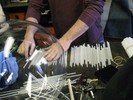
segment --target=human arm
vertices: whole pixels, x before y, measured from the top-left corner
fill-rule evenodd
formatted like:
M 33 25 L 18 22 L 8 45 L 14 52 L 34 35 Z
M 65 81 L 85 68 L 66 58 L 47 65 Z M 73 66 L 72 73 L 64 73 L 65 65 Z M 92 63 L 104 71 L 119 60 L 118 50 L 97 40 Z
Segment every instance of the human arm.
M 45 49 L 47 51 L 44 56 L 48 61 L 55 60 L 59 58 L 63 52 L 63 51 L 67 51 L 70 45 L 75 39 L 81 35 L 89 28 L 84 22 L 79 19 L 78 21 L 77 19 L 77 21 L 63 36 L 56 42 L 58 43 L 53 43 L 52 46 L 49 47 Z
M 20 45 L 17 51 L 18 53 L 23 54 L 24 54 L 26 58 L 27 58 L 32 55 L 33 51 L 34 51 L 35 45 L 34 35 L 37 30 L 38 29 L 34 26 L 31 25 L 27 26 L 26 32 L 24 36 L 24 39 Z M 37 23 L 39 22 L 34 18 L 30 17 L 26 19 L 29 21 L 31 21 Z
M 65 52 L 69 47 L 72 42 L 77 38 L 80 36 L 87 30 L 91 27 L 100 16 L 103 10 L 103 0 L 88 0 L 86 9 L 83 11 L 79 18 L 75 23 L 58 41 L 58 42 L 63 48 Z M 48 48 L 44 50 L 48 51 L 45 54 L 45 58 L 49 60 L 54 60 L 58 59 L 58 58 L 61 54 L 62 51 L 61 50 L 58 44 L 57 46 L 56 43 L 54 44 Z
M 35 47 L 35 44 L 34 35 L 37 30 L 38 29 L 34 26 L 30 25 L 28 26 L 27 27 L 26 32 L 24 38 L 24 39 L 20 45 L 17 51 L 19 52 L 17 53 L 24 54 L 27 59 L 33 52 Z M 40 16 L 41 10 L 43 7 L 43 0 L 30 0 L 30 1 L 27 11 L 26 16 L 26 20 L 36 23 L 39 23 Z

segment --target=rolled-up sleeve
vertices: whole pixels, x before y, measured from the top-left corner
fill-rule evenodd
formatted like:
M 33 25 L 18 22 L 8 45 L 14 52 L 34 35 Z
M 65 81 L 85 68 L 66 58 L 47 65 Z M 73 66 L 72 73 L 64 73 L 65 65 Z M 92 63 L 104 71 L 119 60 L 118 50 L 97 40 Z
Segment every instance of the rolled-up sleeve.
M 83 12 L 80 16 L 79 19 L 83 21 L 85 23 L 90 27 L 94 24 L 92 23 L 96 23 L 95 22 L 101 15 L 103 11 L 104 1 L 105 0 L 85 0 L 85 3 L 86 7 Z
M 35 18 L 39 21 L 40 21 L 41 9 L 44 8 L 44 4 L 45 0 L 30 0 L 30 2 L 27 10 L 26 17 L 26 18 L 31 17 Z

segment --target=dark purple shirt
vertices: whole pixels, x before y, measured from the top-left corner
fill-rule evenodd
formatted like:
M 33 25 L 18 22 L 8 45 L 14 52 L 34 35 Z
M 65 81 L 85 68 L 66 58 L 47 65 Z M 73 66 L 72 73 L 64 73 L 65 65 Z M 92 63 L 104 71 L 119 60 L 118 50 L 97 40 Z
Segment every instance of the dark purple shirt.
M 90 27 L 88 31 L 86 32 L 87 34 L 87 41 L 89 41 L 91 43 L 96 43 L 100 42 L 101 37 L 103 32 L 100 24 L 101 18 L 101 14 L 103 11 L 104 0 L 48 0 L 49 1 L 52 17 L 53 24 L 56 32 L 59 39 L 74 23 L 75 23 L 78 18 L 88 25 Z M 26 18 L 29 17 L 33 17 L 40 21 L 40 18 L 41 10 L 44 6 L 44 4 L 47 0 L 30 0 L 30 3 L 27 11 Z

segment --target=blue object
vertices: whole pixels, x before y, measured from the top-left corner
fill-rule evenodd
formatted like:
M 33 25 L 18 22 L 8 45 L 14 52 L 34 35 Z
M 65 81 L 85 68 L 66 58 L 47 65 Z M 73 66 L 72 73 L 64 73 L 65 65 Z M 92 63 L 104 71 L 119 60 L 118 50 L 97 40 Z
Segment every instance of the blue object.
M 4 51 L 0 52 L 0 86 L 1 88 L 6 87 L 9 85 L 14 84 L 12 83 L 16 82 L 16 80 L 18 77 L 18 66 L 16 60 L 16 58 L 11 55 L 13 54 L 10 53 L 8 58 L 5 58 L 4 56 L 4 52 L 2 52 Z

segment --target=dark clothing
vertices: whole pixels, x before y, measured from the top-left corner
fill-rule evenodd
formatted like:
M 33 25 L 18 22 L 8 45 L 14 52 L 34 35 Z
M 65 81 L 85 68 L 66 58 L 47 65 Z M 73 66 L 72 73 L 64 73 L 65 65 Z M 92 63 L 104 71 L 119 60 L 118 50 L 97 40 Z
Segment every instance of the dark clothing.
M 133 55 L 125 64 L 125 66 L 124 66 L 116 72 L 116 73 L 110 80 L 107 84 L 106 88 L 104 92 L 101 100 L 133 100 Z
M 107 22 L 107 24 L 104 31 L 104 36 L 106 37 L 113 38 L 117 38 L 122 39 L 126 37 L 133 37 L 133 16 L 129 8 L 128 0 L 112 0 L 112 2 L 109 15 Z
M 59 38 L 75 23 L 78 18 L 88 25 L 90 27 L 88 31 L 83 36 L 83 38 L 79 37 L 78 42 L 84 42 L 95 43 L 99 43 L 102 36 L 102 29 L 100 24 L 101 18 L 101 14 L 103 11 L 104 0 L 49 0 L 50 7 L 52 16 L 52 19 L 55 30 L 57 37 L 58 38 Z M 44 5 L 43 4 L 48 0 L 30 0 L 30 5 L 29 5 L 26 17 L 33 17 L 37 19 L 39 22 L 40 18 L 40 14 L 41 10 Z

